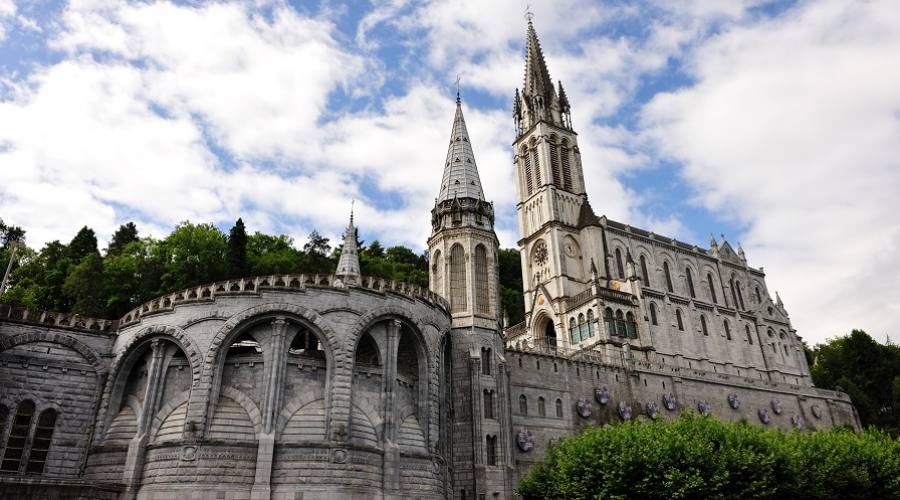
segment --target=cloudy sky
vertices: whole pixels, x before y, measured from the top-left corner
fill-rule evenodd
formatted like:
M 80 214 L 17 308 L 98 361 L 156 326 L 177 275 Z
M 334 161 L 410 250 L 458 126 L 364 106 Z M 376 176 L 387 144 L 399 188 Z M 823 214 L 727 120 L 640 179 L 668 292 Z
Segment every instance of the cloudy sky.
M 311 228 L 336 237 L 345 223 L 351 198 L 356 200 L 362 238 L 424 249 L 453 113 L 454 79 L 460 73 L 466 116 L 487 197 L 496 203 L 500 241 L 509 248 L 517 241 L 513 186 L 511 96 L 522 83 L 526 1 L 382 2 L 165 2 L 0 0 L 0 219 L 26 228 L 32 248 L 54 239 L 68 240 L 85 224 L 105 240 L 122 223 L 133 219 L 144 234 L 164 235 L 180 221 L 212 222 L 227 230 L 238 216 L 253 230 L 290 234 L 301 244 Z M 883 341 L 885 334 L 900 336 L 900 11 L 895 0 L 780 2 L 747 0 L 623 1 L 530 1 L 552 77 L 562 80 L 571 99 L 592 205 L 608 217 L 704 246 L 712 232 L 744 245 L 750 265 L 765 267 L 770 288 L 780 291 L 799 333 L 814 343 L 860 326 Z

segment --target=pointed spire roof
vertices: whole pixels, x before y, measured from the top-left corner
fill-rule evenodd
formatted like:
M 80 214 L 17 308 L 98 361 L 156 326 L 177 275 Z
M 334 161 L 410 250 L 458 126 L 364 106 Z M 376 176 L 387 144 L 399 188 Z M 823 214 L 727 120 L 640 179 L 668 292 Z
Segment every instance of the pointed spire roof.
M 528 19 L 526 50 L 525 78 L 523 90 L 523 94 L 531 96 L 538 95 L 546 96 L 551 95 L 555 95 L 555 87 L 550 77 L 537 34 L 531 19 Z
M 470 198 L 483 200 L 484 196 L 478 171 L 462 111 L 460 98 L 457 92 L 456 109 L 444 170 L 440 192 L 436 201 L 439 202 L 456 198 Z
M 352 201 L 351 206 L 350 220 L 344 236 L 344 241 L 336 272 L 336 276 L 342 280 L 345 285 L 355 284 L 359 282 L 360 272 L 360 267 L 358 255 L 357 238 L 357 231 L 354 225 L 353 203 Z

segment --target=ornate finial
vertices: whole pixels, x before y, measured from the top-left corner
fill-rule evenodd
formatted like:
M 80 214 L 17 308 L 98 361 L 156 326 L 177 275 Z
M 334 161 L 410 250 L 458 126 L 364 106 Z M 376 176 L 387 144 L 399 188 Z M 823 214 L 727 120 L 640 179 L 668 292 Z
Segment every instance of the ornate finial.
M 456 81 L 456 100 L 457 104 L 461 104 L 460 93 L 460 81 L 461 79 L 460 74 L 457 74 Z
M 534 16 L 534 14 L 531 10 L 531 5 L 527 4 L 525 12 L 525 18 L 529 24 L 531 24 Z
M 353 224 L 354 218 L 354 209 L 355 199 L 352 199 L 351 202 L 350 222 L 351 226 Z

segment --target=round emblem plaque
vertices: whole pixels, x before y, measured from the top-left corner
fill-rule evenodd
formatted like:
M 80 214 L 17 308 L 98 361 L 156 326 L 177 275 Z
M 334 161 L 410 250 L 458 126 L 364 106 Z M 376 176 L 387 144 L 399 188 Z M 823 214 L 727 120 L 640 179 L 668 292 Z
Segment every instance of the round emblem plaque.
M 768 409 L 764 408 L 763 408 L 758 411 L 758 415 L 760 420 L 763 424 L 767 425 L 771 422 L 771 418 L 769 414 Z
M 816 419 L 820 419 L 821 417 L 821 408 L 817 405 L 812 405 L 811 408 L 811 412 Z
M 700 414 L 704 416 L 708 416 L 710 414 L 711 406 L 709 402 L 704 400 L 705 401 L 699 401 L 697 404 L 697 409 Z
M 618 413 L 621 419 L 624 421 L 630 420 L 632 416 L 632 410 L 630 406 L 625 401 L 621 401 L 618 405 Z
M 674 411 L 677 406 L 677 401 L 675 397 L 672 393 L 667 393 L 662 396 L 663 406 L 669 411 Z
M 783 406 L 780 400 L 776 399 L 771 400 L 771 405 L 773 412 L 777 415 L 778 415 L 782 414 L 783 410 Z
M 595 398 L 598 403 L 602 405 L 608 404 L 611 398 L 610 391 L 606 385 L 601 385 L 595 389 Z
M 739 409 L 741 402 L 736 393 L 733 393 L 728 395 L 727 399 L 728 399 L 729 406 L 734 410 L 735 410 Z
M 522 429 L 517 433 L 516 439 L 517 445 L 522 452 L 530 452 L 534 447 L 534 439 L 533 434 L 530 430 Z
M 645 408 L 646 414 L 649 418 L 653 420 L 657 419 L 659 411 L 659 406 L 654 402 L 652 401 L 647 403 Z
M 592 404 L 590 400 L 584 399 L 579 399 L 576 404 L 577 412 L 582 418 L 587 418 L 591 416 L 593 412 Z

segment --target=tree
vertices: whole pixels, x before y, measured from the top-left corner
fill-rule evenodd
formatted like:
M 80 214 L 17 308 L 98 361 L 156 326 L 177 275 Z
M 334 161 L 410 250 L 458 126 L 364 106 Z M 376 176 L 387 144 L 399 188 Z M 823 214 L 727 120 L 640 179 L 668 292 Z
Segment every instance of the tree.
M 94 231 L 86 226 L 83 226 L 78 232 L 68 246 L 69 255 L 73 262 L 78 263 L 86 256 L 91 253 L 98 253 L 97 240 Z
M 303 247 L 304 258 L 300 266 L 300 271 L 308 273 L 330 273 L 336 265 L 336 261 L 328 257 L 330 250 L 329 239 L 321 235 L 314 229 L 309 235 L 307 243 Z
M 374 240 L 365 250 L 363 253 L 368 256 L 374 258 L 384 258 L 384 250 L 381 244 L 378 240 Z
M 105 307 L 105 301 L 103 285 L 103 263 L 99 253 L 93 252 L 86 255 L 81 262 L 72 267 L 63 285 L 63 291 L 68 297 L 72 305 L 71 312 L 85 316 L 98 317 L 103 314 Z
M 250 272 L 254 276 L 276 274 L 298 273 L 304 256 L 293 247 L 293 240 L 286 235 L 272 236 L 257 232 L 248 238 L 247 249 L 247 259 Z
M 193 224 L 189 222 L 181 222 L 169 236 L 153 249 L 153 258 L 159 260 L 164 267 L 160 285 L 166 292 L 220 280 L 226 276 L 227 237 L 212 224 Z
M 521 269 L 521 261 L 519 251 L 514 249 L 500 249 L 499 254 L 499 272 L 501 303 L 503 308 L 509 316 L 510 326 L 515 325 L 524 320 L 524 306 L 523 287 Z
M 128 223 L 121 225 L 113 235 L 107 249 L 106 255 L 111 256 L 116 255 L 122 251 L 129 244 L 138 240 L 138 231 L 136 225 L 132 222 L 128 222 Z
M 25 230 L 17 226 L 7 226 L 0 218 L 0 242 L 5 250 L 11 241 L 17 241 L 24 242 Z
M 231 229 L 228 238 L 228 275 L 232 278 L 248 276 L 249 267 L 247 261 L 247 246 L 248 238 L 242 218 L 238 218 L 234 225 Z
M 133 308 L 144 302 L 171 290 L 165 290 L 161 288 L 161 280 L 164 269 L 163 263 L 153 257 L 155 247 L 159 245 L 158 241 L 148 237 L 128 244 L 120 251 L 103 259 L 105 285 L 105 317 L 112 318 L 120 318 Z

